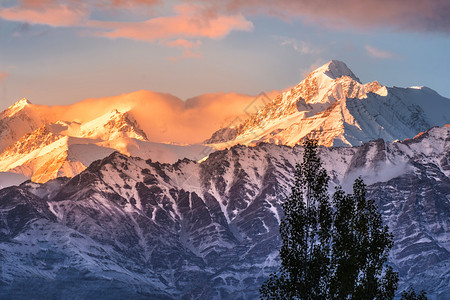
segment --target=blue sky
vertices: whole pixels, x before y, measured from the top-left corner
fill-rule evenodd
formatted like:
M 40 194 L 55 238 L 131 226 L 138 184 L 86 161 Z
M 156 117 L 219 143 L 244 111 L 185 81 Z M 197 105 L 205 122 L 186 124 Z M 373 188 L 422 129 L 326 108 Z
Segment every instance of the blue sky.
M 405 87 L 423 84 L 450 98 L 450 1 L 399 0 L 359 1 L 354 0 L 334 1 L 323 0 L 313 1 L 252 1 L 227 0 L 221 1 L 96 0 L 88 1 L 62 0 L 7 0 L 0 3 L 0 110 L 25 97 L 35 104 L 69 104 L 88 98 L 112 96 L 139 90 L 147 90 L 170 93 L 184 100 L 204 93 L 233 92 L 255 95 L 262 91 L 282 90 L 298 83 L 311 70 L 332 59 L 343 60 L 363 82 L 378 80 L 384 85 Z

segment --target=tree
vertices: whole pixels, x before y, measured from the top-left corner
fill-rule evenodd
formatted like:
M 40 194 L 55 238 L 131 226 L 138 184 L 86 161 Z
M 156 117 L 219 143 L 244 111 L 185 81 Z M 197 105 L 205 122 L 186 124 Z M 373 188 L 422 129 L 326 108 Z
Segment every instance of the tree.
M 411 287 L 409 289 L 402 292 L 401 295 L 401 300 L 427 300 L 426 293 L 423 289 L 420 293 L 416 294 L 415 290 Z
M 331 210 L 328 192 L 327 193 L 329 177 L 321 166 L 320 160 L 316 153 L 317 149 L 317 142 L 308 139 L 305 145 L 304 160 L 302 164 L 296 166 L 295 182 L 289 199 L 283 204 L 284 218 L 280 224 L 280 231 L 283 242 L 280 252 L 281 261 L 281 271 L 277 274 L 272 274 L 270 278 L 261 288 L 262 298 L 275 299 L 297 298 L 304 299 L 324 299 L 327 284 L 327 276 L 330 262 L 329 251 L 331 236 L 330 232 L 331 224 Z
M 393 299 L 398 281 L 398 274 L 394 272 L 391 266 L 386 265 L 389 252 L 393 245 L 393 237 L 387 226 L 383 226 L 381 216 L 378 212 L 375 202 L 366 198 L 366 186 L 360 177 L 354 182 L 352 195 L 346 195 L 339 186 L 333 197 L 333 203 L 335 208 L 333 216 L 333 227 L 332 250 L 330 254 L 332 258 L 332 273 L 329 297 L 333 299 Z
M 272 274 L 260 289 L 262 299 L 381 299 L 392 298 L 397 287 L 398 276 L 386 263 L 388 254 L 393 244 L 393 239 L 386 226 L 382 225 L 381 217 L 374 202 L 366 199 L 366 187 L 361 179 L 355 181 L 352 195 L 346 195 L 339 186 L 330 201 L 328 190 L 329 178 L 321 163 L 318 153 L 317 141 L 308 139 L 304 143 L 303 163 L 296 166 L 295 180 L 290 196 L 283 204 L 284 218 L 280 223 L 280 232 L 282 240 L 282 246 L 280 251 L 281 265 L 279 272 Z

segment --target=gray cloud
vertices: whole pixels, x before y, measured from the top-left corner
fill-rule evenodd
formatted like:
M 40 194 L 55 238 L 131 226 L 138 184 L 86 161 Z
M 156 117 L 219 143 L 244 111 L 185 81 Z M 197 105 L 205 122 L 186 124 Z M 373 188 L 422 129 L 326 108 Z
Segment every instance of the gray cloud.
M 397 30 L 415 32 L 435 32 L 450 33 L 450 0 L 363 0 L 342 0 L 338 1 L 332 0 L 281 0 L 277 1 L 267 0 L 219 0 L 213 1 L 199 0 L 209 4 L 212 10 L 222 10 L 230 12 L 240 12 L 246 14 L 267 14 L 285 19 L 300 18 L 307 22 L 316 23 L 332 28 L 356 28 L 365 29 L 390 27 Z

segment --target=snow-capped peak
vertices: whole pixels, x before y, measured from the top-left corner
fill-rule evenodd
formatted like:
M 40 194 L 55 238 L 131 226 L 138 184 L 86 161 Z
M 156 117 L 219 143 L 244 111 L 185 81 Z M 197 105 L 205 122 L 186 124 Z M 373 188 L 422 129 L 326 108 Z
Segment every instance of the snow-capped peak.
M 11 107 L 24 107 L 26 105 L 33 104 L 26 98 L 22 98 L 22 99 L 13 104 Z
M 0 113 L 0 153 L 9 146 L 14 144 L 17 141 L 25 134 L 32 132 L 47 122 L 46 116 L 41 113 L 37 106 L 32 104 L 25 98 L 23 98 L 12 105 Z
M 140 140 L 147 141 L 148 139 L 146 135 L 134 118 L 129 112 L 121 112 L 115 109 L 108 113 L 84 124 L 80 126 L 80 137 L 98 138 L 104 140 L 111 140 L 120 137 L 125 137 L 134 138 Z
M 332 60 L 327 63 L 313 71 L 310 75 L 312 77 L 317 77 L 323 75 L 325 75 L 331 79 L 334 80 L 344 76 L 348 76 L 357 81 L 358 82 L 360 82 L 359 78 L 350 70 L 344 62 L 337 60 Z
M 342 61 L 332 60 L 311 73 L 295 87 L 283 93 L 241 123 L 232 128 L 225 129 L 213 134 L 213 138 L 206 142 L 214 147 L 221 149 L 237 144 L 252 145 L 264 142 L 293 146 L 299 143 L 306 137 L 313 137 L 319 140 L 319 144 L 327 146 L 354 146 L 380 138 L 389 141 L 411 138 L 421 131 L 427 130 L 432 126 L 442 126 L 450 122 L 450 118 L 447 112 L 450 111 L 450 101 L 430 89 L 424 87 L 407 89 L 386 87 L 375 81 L 363 85 L 350 69 Z
M 440 94 L 436 91 L 426 86 L 412 86 L 408 88 L 410 89 L 417 90 L 427 93 L 435 95 L 439 95 Z
M 23 98 L 15 103 L 11 106 L 7 108 L 4 112 L 6 117 L 11 117 L 15 115 L 15 114 L 23 109 L 29 105 L 31 105 L 31 101 L 30 103 L 26 98 Z

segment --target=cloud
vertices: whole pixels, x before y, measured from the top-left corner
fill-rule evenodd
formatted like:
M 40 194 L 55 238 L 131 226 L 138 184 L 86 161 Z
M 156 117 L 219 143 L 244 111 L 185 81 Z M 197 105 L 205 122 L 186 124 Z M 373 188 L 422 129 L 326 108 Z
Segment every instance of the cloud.
M 281 0 L 277 1 L 267 0 L 217 0 L 213 2 L 202 0 L 209 3 L 217 11 L 240 12 L 245 15 L 254 14 L 263 14 L 278 17 L 286 20 L 299 18 L 307 22 L 314 23 L 333 28 L 342 28 L 363 29 L 391 27 L 398 30 L 415 32 L 419 31 L 450 32 L 450 0 L 411 0 L 407 1 L 401 0 L 343 0 L 339 1 L 331 0 L 298 0 L 294 1 L 288 0 Z
M 10 76 L 10 74 L 5 71 L 0 71 L 0 83 L 6 78 Z
M 281 40 L 281 45 L 286 46 L 290 46 L 296 51 L 302 54 L 316 54 L 322 51 L 316 48 L 311 44 L 304 41 L 297 41 L 296 39 L 282 36 L 278 38 Z
M 139 14 L 142 6 L 153 6 L 159 3 L 159 0 L 93 0 L 89 1 L 69 0 L 19 0 L 14 7 L 3 7 L 0 3 L 0 18 L 11 21 L 25 22 L 31 24 L 37 24 L 46 25 L 54 27 L 87 27 L 92 13 L 96 11 L 98 12 L 112 10 L 116 10 L 120 14 L 124 9 L 134 10 Z
M 96 99 L 87 99 L 72 105 L 40 107 L 53 122 L 58 120 L 77 121 L 85 122 L 94 119 L 115 109 L 122 111 L 130 110 L 151 141 L 158 142 L 193 143 L 201 142 L 211 137 L 214 132 L 224 126 L 228 125 L 237 117 L 246 118 L 246 108 L 254 101 L 254 96 L 234 93 L 216 93 L 206 94 L 191 98 L 184 101 L 170 94 L 147 91 L 138 91 L 132 93 Z
M 88 1 L 72 0 L 19 0 L 17 6 L 30 9 L 43 9 L 50 6 L 54 6 L 66 4 L 74 5 L 75 4 L 81 4 L 83 1 L 93 7 L 108 8 L 113 8 L 115 7 L 120 8 L 127 7 L 148 6 L 152 6 L 161 2 L 160 0 L 92 0 Z
M 90 1 L 62 0 L 23 0 L 11 7 L 3 7 L 0 3 L 0 19 L 23 22 L 30 24 L 38 24 L 56 27 L 74 27 L 83 28 L 83 33 L 90 35 L 113 39 L 122 38 L 154 43 L 183 49 L 182 57 L 171 57 L 171 61 L 189 57 L 201 57 L 200 51 L 194 51 L 201 43 L 198 39 L 203 38 L 216 39 L 223 38 L 231 32 L 236 30 L 243 31 L 251 31 L 254 25 L 241 14 L 237 13 L 231 15 L 216 12 L 203 5 L 188 3 L 179 4 L 172 7 L 172 14 L 153 17 L 143 21 L 106 21 L 92 18 L 93 12 L 106 11 L 116 8 L 119 15 L 124 7 L 129 9 L 135 14 L 137 19 L 142 19 L 142 12 L 138 6 L 153 6 L 159 3 L 159 0 L 134 0 L 130 1 L 120 0 L 94 0 Z M 196 39 L 195 43 L 186 39 Z M 20 33 L 14 33 L 15 36 L 20 36 Z
M 398 55 L 394 53 L 389 52 L 384 50 L 379 49 L 369 45 L 366 45 L 365 48 L 368 54 L 372 57 L 380 59 L 393 59 L 398 57 Z
M 39 24 L 48 25 L 54 27 L 79 26 L 88 18 L 88 9 L 82 4 L 59 4 L 53 3 L 44 6 L 46 3 L 54 1 L 44 1 L 25 1 L 22 6 L 17 6 L 9 8 L 0 8 L 0 18 L 11 21 L 18 21 L 33 24 Z
M 0 6 L 0 18 L 7 20 L 24 22 L 34 24 L 40 24 L 58 27 L 77 26 L 96 30 L 96 35 L 111 38 L 124 38 L 152 42 L 163 39 L 164 40 L 183 37 L 191 37 L 222 38 L 234 30 L 241 30 L 248 31 L 253 29 L 253 24 L 240 14 L 227 15 L 212 13 L 202 6 L 193 4 L 181 4 L 173 6 L 174 15 L 150 18 L 144 21 L 130 22 L 117 22 L 94 20 L 89 17 L 94 9 L 101 9 L 107 7 L 146 5 L 153 5 L 159 2 L 158 0 L 139 0 L 129 1 L 119 0 L 103 1 L 93 1 L 88 5 L 82 1 L 34 0 L 22 0 L 19 5 L 7 8 Z
M 390 27 L 398 30 L 415 32 L 417 31 L 450 32 L 450 0 L 364 0 L 343 0 L 339 1 L 329 0 L 280 0 L 276 1 L 270 0 L 179 0 L 171 3 L 178 3 L 175 16 L 163 16 L 140 23 L 125 24 L 109 23 L 110 28 L 105 28 L 107 24 L 103 24 L 101 28 L 110 30 L 109 37 L 116 37 L 135 38 L 148 41 L 144 34 L 155 36 L 147 31 L 167 22 L 175 21 L 171 31 L 168 25 L 162 27 L 166 32 L 174 34 L 186 30 L 186 34 L 176 38 L 185 37 L 195 32 L 195 36 L 209 37 L 224 36 L 232 30 L 250 30 L 253 25 L 244 17 L 257 14 L 274 16 L 285 20 L 300 19 L 309 23 L 313 23 L 332 28 L 346 28 L 359 29 L 382 28 Z M 17 5 L 12 7 L 0 7 L 0 18 L 8 20 L 55 26 L 86 26 L 85 20 L 90 18 L 92 11 L 116 9 L 119 15 L 123 9 L 130 10 L 139 15 L 143 6 L 154 7 L 164 2 L 160 0 L 92 0 L 88 1 L 70 0 L 19 0 Z M 186 22 L 188 15 L 201 16 L 193 22 Z M 139 31 L 140 26 L 145 28 Z M 218 26 L 223 22 L 223 26 Z
M 181 47 L 186 49 L 190 49 L 196 47 L 197 47 L 202 43 L 199 41 L 193 42 L 182 39 L 179 39 L 171 41 L 165 43 L 167 46 L 172 47 Z
M 192 5 L 181 5 L 174 8 L 177 14 L 173 16 L 159 17 L 152 18 L 142 22 L 112 22 L 90 21 L 91 27 L 104 29 L 104 31 L 98 31 L 95 35 L 111 38 L 125 38 L 150 42 L 175 38 L 198 38 L 203 37 L 215 39 L 224 37 L 232 31 L 237 30 L 249 31 L 253 29 L 253 24 L 241 15 L 217 15 L 209 16 L 204 13 L 200 7 Z
M 139 105 L 137 109 L 131 110 L 140 124 L 144 124 L 143 128 L 150 138 L 162 142 L 171 141 L 181 143 L 192 143 L 201 142 L 209 138 L 216 130 L 234 123 L 237 118 L 244 119 L 247 117 L 248 106 L 253 103 L 256 96 L 233 93 L 213 93 L 202 95 L 167 105 L 160 103 L 156 106 L 152 100 L 148 99 Z
M 197 58 L 202 57 L 202 53 L 197 51 L 192 50 L 197 49 L 201 44 L 200 40 L 194 41 L 196 42 L 186 40 L 184 39 L 176 39 L 178 40 L 174 40 L 166 42 L 165 41 L 165 45 L 169 47 L 175 47 L 184 49 L 183 53 L 182 53 L 181 57 L 168 57 L 169 60 L 173 61 L 177 61 L 181 58 Z
M 131 8 L 142 5 L 151 6 L 160 3 L 160 0 L 112 0 L 107 3 L 111 6 L 116 7 L 129 7 Z

